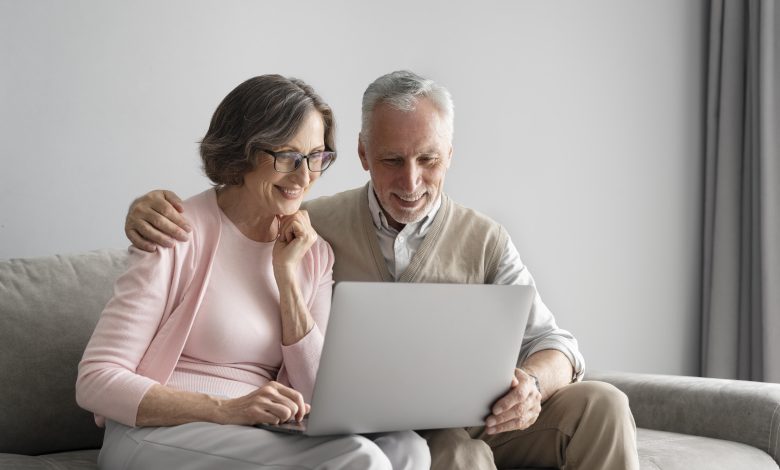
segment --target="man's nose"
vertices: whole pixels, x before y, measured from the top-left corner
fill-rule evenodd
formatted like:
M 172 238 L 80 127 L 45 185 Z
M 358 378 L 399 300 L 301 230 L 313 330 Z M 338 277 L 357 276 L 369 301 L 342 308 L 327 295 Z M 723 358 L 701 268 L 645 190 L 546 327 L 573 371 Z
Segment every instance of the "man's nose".
M 404 190 L 411 193 L 418 188 L 421 177 L 421 170 L 415 162 L 408 162 L 402 167 L 401 183 Z

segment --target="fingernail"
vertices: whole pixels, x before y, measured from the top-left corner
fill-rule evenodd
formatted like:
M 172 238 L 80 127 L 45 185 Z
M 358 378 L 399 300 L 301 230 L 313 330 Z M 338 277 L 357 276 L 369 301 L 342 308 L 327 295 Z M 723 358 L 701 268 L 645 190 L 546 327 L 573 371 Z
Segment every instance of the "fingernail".
M 191 232 L 192 231 L 192 227 L 190 225 L 186 224 L 185 223 L 184 228 L 187 232 Z
M 495 428 L 488 428 L 487 430 L 487 434 L 491 435 L 495 434 Z
M 496 422 L 495 418 L 491 417 L 487 419 L 486 423 L 488 427 L 491 427 L 495 426 Z
M 504 410 L 502 406 L 495 406 L 492 413 L 497 415 L 503 412 Z

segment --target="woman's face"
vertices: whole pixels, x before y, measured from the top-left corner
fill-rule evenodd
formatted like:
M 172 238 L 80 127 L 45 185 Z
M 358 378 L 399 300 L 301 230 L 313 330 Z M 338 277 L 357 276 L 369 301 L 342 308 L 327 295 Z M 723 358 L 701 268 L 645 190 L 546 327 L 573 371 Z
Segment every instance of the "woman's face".
M 274 168 L 274 156 L 260 152 L 257 156 L 258 160 L 256 168 L 244 176 L 244 184 L 241 188 L 245 199 L 257 205 L 266 213 L 277 215 L 289 215 L 298 211 L 304 196 L 321 173 L 309 171 L 306 161 L 302 161 L 297 169 L 289 173 L 279 173 Z M 307 155 L 317 151 L 325 150 L 324 135 L 324 123 L 320 113 L 314 110 L 309 112 L 295 136 L 285 145 L 276 148 L 268 149 L 275 152 L 292 151 Z

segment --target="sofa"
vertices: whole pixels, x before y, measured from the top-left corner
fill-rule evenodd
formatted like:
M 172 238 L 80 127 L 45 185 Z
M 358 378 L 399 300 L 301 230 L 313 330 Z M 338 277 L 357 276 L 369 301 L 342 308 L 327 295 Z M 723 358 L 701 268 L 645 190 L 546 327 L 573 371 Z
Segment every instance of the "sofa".
M 77 364 L 103 307 L 111 294 L 113 281 L 126 266 L 126 251 L 113 250 L 29 259 L 0 260 L 0 376 L 3 382 L 0 391 L 0 469 L 95 469 L 103 431 L 95 426 L 92 415 L 76 406 L 74 392 Z M 611 382 L 627 395 L 637 424 L 641 469 L 646 470 L 778 469 L 780 460 L 780 385 L 739 381 L 615 372 L 592 372 L 585 379 Z

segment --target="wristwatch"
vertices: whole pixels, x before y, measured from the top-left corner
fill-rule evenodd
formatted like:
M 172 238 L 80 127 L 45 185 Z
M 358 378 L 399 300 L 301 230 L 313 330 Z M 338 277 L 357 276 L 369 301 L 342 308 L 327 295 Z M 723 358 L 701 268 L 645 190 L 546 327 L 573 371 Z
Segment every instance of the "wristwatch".
M 522 371 L 529 376 L 534 380 L 535 387 L 536 387 L 540 394 L 542 393 L 539 380 L 537 376 L 531 373 L 527 370 L 523 368 L 521 368 Z

